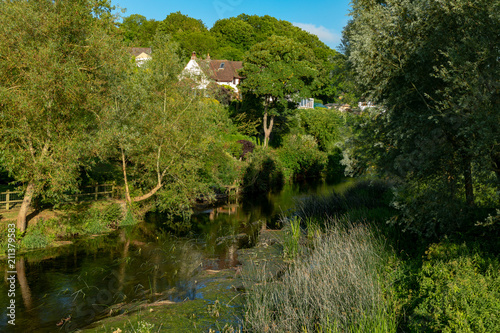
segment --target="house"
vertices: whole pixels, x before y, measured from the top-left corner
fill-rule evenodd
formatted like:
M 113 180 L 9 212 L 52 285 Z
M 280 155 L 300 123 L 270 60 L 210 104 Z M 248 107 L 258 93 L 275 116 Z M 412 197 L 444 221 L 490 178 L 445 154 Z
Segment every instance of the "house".
M 375 107 L 377 107 L 371 102 L 358 102 L 358 106 L 361 111 L 363 111 L 368 108 Z
M 131 47 L 133 48 L 129 48 L 129 51 L 134 58 L 137 65 L 137 66 L 141 66 L 144 62 L 149 60 L 153 58 L 151 56 L 152 52 L 152 48 L 139 48 Z
M 198 89 L 206 89 L 209 83 L 213 81 L 219 85 L 224 85 L 232 87 L 237 94 L 239 94 L 238 86 L 243 78 L 238 72 L 243 66 L 241 61 L 217 60 L 211 59 L 209 54 L 205 60 L 199 58 L 198 60 L 194 51 L 190 60 L 182 72 L 182 77 L 190 77 L 198 83 Z
M 314 109 L 314 98 L 306 98 L 301 100 L 298 106 L 299 109 Z

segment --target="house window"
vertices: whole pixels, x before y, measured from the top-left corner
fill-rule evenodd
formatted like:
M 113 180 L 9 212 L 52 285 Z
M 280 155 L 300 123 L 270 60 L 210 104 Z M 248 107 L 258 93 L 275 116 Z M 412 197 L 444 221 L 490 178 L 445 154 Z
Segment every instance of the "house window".
M 219 69 L 224 69 L 224 67 L 225 63 L 223 61 L 220 65 Z

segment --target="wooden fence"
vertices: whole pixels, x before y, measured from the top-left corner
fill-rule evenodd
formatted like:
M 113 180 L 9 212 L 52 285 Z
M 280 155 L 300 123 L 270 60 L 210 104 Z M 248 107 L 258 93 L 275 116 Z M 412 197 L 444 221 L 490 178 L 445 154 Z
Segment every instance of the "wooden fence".
M 77 202 L 82 201 L 87 201 L 98 200 L 106 198 L 115 197 L 117 193 L 117 186 L 113 184 L 98 184 L 100 185 L 88 186 L 82 188 L 80 193 L 67 195 L 68 201 L 73 201 Z M 0 210 L 8 210 L 15 209 L 20 207 L 23 200 L 23 193 L 18 191 L 9 191 L 5 192 L 0 192 Z

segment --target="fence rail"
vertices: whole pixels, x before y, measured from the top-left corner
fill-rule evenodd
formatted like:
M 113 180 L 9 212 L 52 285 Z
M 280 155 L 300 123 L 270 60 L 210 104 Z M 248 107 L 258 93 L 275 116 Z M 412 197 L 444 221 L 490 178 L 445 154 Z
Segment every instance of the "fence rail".
M 73 201 L 77 202 L 82 201 L 87 201 L 98 200 L 106 198 L 114 197 L 117 192 L 117 186 L 113 184 L 98 184 L 100 185 L 87 186 L 82 188 L 80 193 L 68 195 L 69 201 Z M 21 207 L 20 206 L 23 201 L 23 193 L 19 191 L 9 191 L 5 192 L 0 192 L 0 210 L 9 210 Z

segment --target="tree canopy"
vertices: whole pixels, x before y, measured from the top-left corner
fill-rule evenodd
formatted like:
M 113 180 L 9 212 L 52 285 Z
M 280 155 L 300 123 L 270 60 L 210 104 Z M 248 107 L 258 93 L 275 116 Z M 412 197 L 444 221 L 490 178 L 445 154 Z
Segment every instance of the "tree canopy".
M 246 79 L 241 83 L 242 93 L 256 96 L 264 105 L 263 122 L 265 136 L 263 146 L 267 146 L 274 122 L 274 117 L 289 109 L 289 103 L 293 104 L 298 102 L 301 97 L 309 96 L 309 89 L 317 74 L 312 53 L 309 49 L 289 38 L 277 36 L 273 36 L 264 41 L 253 46 L 247 54 L 243 62 L 243 69 L 241 73 Z M 270 123 L 266 124 L 268 116 L 270 116 Z
M 404 185 L 397 204 L 406 214 L 408 227 L 423 233 L 445 232 L 461 227 L 460 222 L 472 220 L 463 209 L 464 202 L 471 208 L 479 204 L 492 205 L 498 204 L 499 174 L 500 105 L 498 80 L 500 67 L 500 35 L 499 2 L 458 0 L 441 2 L 427 0 L 418 2 L 395 0 L 381 2 L 370 0 L 353 1 L 352 21 L 347 32 L 349 60 L 356 74 L 357 81 L 366 92 L 366 98 L 378 104 L 381 108 L 366 115 L 358 145 L 357 156 L 400 179 Z M 492 185 L 497 191 L 496 195 L 487 194 Z
M 23 232 L 26 226 L 26 213 L 34 194 L 56 195 L 69 190 L 76 190 L 79 166 L 88 149 L 89 136 L 94 129 L 93 120 L 98 116 L 103 105 L 107 105 L 110 85 L 119 72 L 124 53 L 120 53 L 121 48 L 116 37 L 109 36 L 113 26 L 109 4 L 105 2 L 67 0 L 54 2 L 49 0 L 37 1 L 16 0 L 0 3 L 0 146 L 3 151 L 4 165 L 15 179 L 23 184 L 25 191 L 25 200 L 18 216 L 18 228 Z

